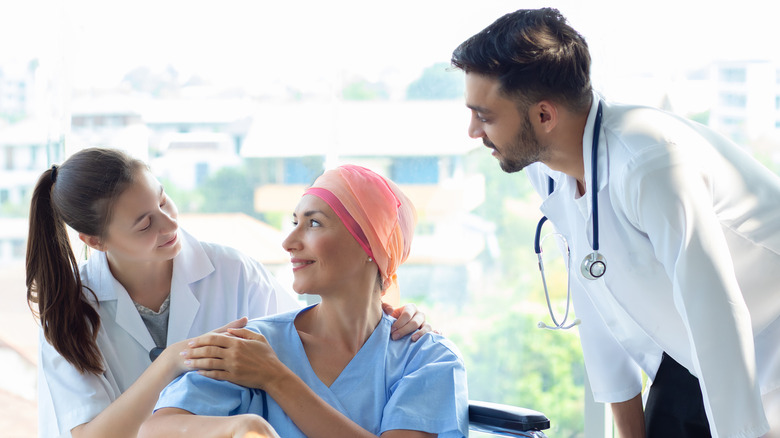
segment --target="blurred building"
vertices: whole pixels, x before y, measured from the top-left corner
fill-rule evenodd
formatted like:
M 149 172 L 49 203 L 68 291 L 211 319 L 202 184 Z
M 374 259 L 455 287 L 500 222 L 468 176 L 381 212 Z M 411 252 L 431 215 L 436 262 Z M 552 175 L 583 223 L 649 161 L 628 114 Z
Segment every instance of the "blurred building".
M 710 74 L 714 87 L 715 100 L 711 111 L 709 124 L 714 128 L 729 135 L 738 143 L 746 144 L 780 130 L 780 65 L 769 61 L 731 61 L 716 63 L 712 67 Z

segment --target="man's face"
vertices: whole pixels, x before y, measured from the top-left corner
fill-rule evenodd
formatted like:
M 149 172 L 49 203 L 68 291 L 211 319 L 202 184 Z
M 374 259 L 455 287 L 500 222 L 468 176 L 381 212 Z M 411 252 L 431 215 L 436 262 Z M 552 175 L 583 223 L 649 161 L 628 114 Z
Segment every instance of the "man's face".
M 482 138 L 483 144 L 493 150 L 493 156 L 497 158 L 502 169 L 509 173 L 520 171 L 528 165 L 534 162 L 541 161 L 545 158 L 546 149 L 538 140 L 527 111 L 521 111 L 516 102 L 505 97 L 499 91 L 500 85 L 498 80 L 483 75 L 472 73 L 466 73 L 466 106 L 471 109 L 472 115 L 468 130 L 469 136 L 473 138 Z

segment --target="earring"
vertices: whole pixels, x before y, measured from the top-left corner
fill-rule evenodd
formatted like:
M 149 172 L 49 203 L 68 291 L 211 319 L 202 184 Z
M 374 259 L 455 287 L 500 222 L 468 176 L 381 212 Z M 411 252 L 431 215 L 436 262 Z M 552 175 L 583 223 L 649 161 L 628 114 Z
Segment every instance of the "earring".
M 373 258 L 371 257 L 369 257 L 368 260 L 368 262 L 373 262 Z

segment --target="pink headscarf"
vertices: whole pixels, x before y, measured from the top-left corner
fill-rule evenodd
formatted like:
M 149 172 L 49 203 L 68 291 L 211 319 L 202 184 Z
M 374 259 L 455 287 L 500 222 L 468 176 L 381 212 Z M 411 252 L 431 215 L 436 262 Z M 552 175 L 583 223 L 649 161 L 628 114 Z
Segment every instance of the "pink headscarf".
M 410 200 L 401 191 L 397 185 L 366 168 L 354 165 L 344 165 L 335 169 L 326 171 L 303 193 L 320 197 L 332 208 L 365 251 L 377 264 L 383 279 L 384 293 L 392 284 L 397 288 L 396 272 L 399 265 L 407 259 L 416 222 L 416 211 Z

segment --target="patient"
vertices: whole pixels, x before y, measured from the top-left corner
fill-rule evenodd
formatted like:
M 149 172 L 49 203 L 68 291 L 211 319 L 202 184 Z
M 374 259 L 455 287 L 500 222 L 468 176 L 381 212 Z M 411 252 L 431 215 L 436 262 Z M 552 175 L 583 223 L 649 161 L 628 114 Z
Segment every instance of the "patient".
M 303 195 L 293 215 L 294 228 L 282 244 L 291 256 L 295 292 L 320 295 L 321 303 L 300 310 L 250 321 L 245 329 L 231 330 L 231 335 L 213 335 L 225 341 L 217 345 L 230 349 L 233 342 L 255 342 L 265 347 L 250 349 L 255 356 L 246 358 L 248 372 L 241 386 L 221 380 L 227 376 L 219 371 L 189 372 L 170 384 L 161 395 L 154 415 L 143 425 L 139 437 L 197 436 L 202 437 L 354 437 L 371 436 L 394 437 L 462 437 L 467 435 L 468 400 L 465 369 L 459 351 L 449 340 L 430 332 L 414 344 L 410 340 L 390 342 L 391 319 L 381 311 L 381 296 L 391 287 L 396 287 L 396 269 L 408 258 L 416 217 L 415 208 L 395 184 L 360 166 L 347 165 L 325 172 Z

